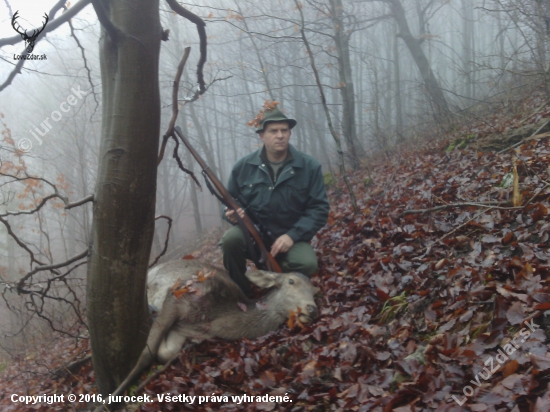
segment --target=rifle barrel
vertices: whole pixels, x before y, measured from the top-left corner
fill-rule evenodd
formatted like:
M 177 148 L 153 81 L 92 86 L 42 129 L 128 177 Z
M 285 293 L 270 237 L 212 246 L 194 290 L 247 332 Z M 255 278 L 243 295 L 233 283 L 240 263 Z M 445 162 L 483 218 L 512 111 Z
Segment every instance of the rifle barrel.
M 225 200 L 231 209 L 237 211 L 240 207 L 239 205 L 202 158 L 189 142 L 182 132 L 179 126 L 175 126 L 174 130 L 180 139 L 185 145 L 197 161 L 216 189 Z M 264 260 L 269 271 L 282 273 L 282 270 L 277 262 L 265 246 L 260 234 L 249 217 L 246 214 L 242 220 L 246 228 L 260 249 L 263 260 Z M 240 219 L 237 213 L 235 218 Z

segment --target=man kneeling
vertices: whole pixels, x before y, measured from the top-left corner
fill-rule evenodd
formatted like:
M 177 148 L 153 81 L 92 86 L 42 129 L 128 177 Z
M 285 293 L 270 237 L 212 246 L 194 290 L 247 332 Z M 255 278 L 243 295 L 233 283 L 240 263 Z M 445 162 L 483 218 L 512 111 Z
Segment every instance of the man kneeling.
M 263 239 L 270 252 L 276 259 L 284 272 L 299 272 L 309 277 L 318 270 L 317 258 L 313 249 L 309 243 L 318 230 L 327 223 L 329 207 L 321 166 L 314 158 L 295 149 L 289 142 L 292 128 L 297 124 L 296 120 L 288 118 L 277 107 L 266 112 L 256 132 L 264 144 L 262 148 L 238 160 L 230 174 L 227 189 L 236 200 L 240 197 L 246 201 L 248 209 L 261 221 L 274 236 L 274 240 Z M 241 288 L 245 294 L 250 295 L 250 283 L 245 276 L 246 268 L 246 259 L 251 258 L 244 235 L 239 226 L 234 225 L 222 237 L 223 262 L 231 277 Z M 225 210 L 225 219 L 236 225 L 237 219 L 233 210 Z M 244 211 L 239 208 L 238 213 L 243 217 Z

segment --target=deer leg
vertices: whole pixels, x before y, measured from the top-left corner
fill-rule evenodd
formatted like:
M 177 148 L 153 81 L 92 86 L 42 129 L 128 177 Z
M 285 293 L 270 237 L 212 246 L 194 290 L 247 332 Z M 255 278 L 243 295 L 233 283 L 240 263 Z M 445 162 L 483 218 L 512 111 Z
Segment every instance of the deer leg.
M 184 344 L 187 337 L 181 331 L 176 328 L 173 328 L 167 333 L 165 337 L 162 341 L 158 349 L 157 358 L 160 363 L 165 363 L 171 359 L 179 353 Z

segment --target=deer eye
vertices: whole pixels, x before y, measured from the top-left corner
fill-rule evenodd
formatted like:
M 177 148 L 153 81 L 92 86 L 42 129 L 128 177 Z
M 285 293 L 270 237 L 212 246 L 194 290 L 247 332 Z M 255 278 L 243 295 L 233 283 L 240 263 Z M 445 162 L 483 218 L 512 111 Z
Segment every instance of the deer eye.
M 294 284 L 295 283 L 293 279 L 289 279 L 288 283 L 290 284 Z

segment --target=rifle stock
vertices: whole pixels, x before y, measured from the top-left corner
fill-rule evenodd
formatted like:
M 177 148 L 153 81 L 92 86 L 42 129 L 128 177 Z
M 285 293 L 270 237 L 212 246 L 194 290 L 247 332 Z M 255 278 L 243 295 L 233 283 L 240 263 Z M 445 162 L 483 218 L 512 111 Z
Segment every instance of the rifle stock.
M 173 129 L 199 164 L 212 183 L 223 199 L 226 206 L 234 210 L 235 212 L 240 208 L 240 206 L 231 195 L 202 158 L 195 150 L 183 134 L 178 125 Z M 282 273 L 282 270 L 277 262 L 267 249 L 259 233 L 251 219 L 246 214 L 242 220 L 250 235 L 259 247 L 261 256 L 261 262 L 265 264 L 268 270 L 274 272 Z M 240 219 L 237 213 L 235 218 Z

